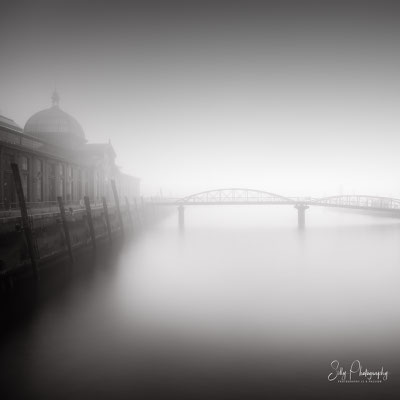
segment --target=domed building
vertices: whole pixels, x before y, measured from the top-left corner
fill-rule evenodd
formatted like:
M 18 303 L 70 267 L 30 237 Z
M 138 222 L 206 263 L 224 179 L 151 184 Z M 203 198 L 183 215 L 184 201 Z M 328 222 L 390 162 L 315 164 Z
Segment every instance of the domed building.
M 139 196 L 139 179 L 122 173 L 115 163 L 116 154 L 110 142 L 106 143 L 87 143 L 84 131 L 78 121 L 59 107 L 60 99 L 58 93 L 54 92 L 52 96 L 52 106 L 47 109 L 37 112 L 28 119 L 23 130 L 13 121 L 0 115 L 0 207 L 12 207 L 16 202 L 16 194 L 10 164 L 17 161 L 19 166 L 23 188 L 27 201 L 32 203 L 53 202 L 57 201 L 57 196 L 61 196 L 67 204 L 80 203 L 86 194 L 93 202 L 100 202 L 103 196 L 112 201 L 111 180 L 115 180 L 119 194 L 132 199 Z
M 76 148 L 83 146 L 86 142 L 84 131 L 77 120 L 67 113 L 60 109 L 59 104 L 59 94 L 55 91 L 52 96 L 52 107 L 38 112 L 31 116 L 26 123 L 24 129 L 24 133 L 30 135 L 34 136 L 47 142 L 58 146 Z

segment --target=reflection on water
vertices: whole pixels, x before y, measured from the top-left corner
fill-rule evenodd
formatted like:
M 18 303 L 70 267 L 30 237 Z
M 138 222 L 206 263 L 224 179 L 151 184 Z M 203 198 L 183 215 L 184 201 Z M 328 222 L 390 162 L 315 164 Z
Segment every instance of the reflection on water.
M 107 398 L 121 396 L 142 398 L 175 396 L 185 398 L 251 398 L 276 391 L 282 395 L 324 398 L 385 395 L 389 399 L 398 389 L 400 318 L 400 220 L 348 214 L 313 208 L 306 212 L 306 231 L 297 231 L 297 211 L 288 207 L 236 207 L 194 207 L 186 209 L 185 232 L 179 233 L 177 215 L 125 244 L 120 253 L 98 258 L 90 278 L 80 278 L 48 301 L 42 302 L 2 340 L 2 382 L 14 392 L 53 398 Z M 371 369 L 385 368 L 391 374 L 387 383 L 371 385 L 366 389 L 360 385 L 341 386 L 327 381 L 331 363 L 335 358 L 345 365 L 358 358 Z

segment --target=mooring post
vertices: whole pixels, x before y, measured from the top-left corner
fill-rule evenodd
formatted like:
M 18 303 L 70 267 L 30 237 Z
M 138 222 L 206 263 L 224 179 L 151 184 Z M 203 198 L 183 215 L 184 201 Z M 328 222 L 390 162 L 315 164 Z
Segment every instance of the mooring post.
M 135 211 L 137 222 L 137 223 L 141 225 L 141 221 L 140 214 L 137 202 L 137 200 L 135 197 L 134 201 L 135 207 Z
M 125 196 L 126 208 L 127 206 L 128 217 L 130 225 L 132 232 L 134 231 L 134 226 L 132 217 L 130 208 L 130 204 L 127 196 Z
M 151 197 L 151 201 L 149 209 L 150 218 L 153 223 L 156 219 L 156 207 L 154 203 L 154 199 L 155 198 Z
M 147 218 L 146 217 L 145 202 L 143 196 L 141 196 L 141 204 L 142 216 L 143 226 L 145 223 Z
M 305 210 L 309 208 L 310 207 L 302 203 L 298 203 L 300 204 L 296 204 L 295 207 L 297 209 L 298 213 L 298 228 L 303 229 L 304 229 L 305 225 Z
M 14 181 L 20 208 L 23 227 L 24 232 L 26 240 L 34 277 L 37 281 L 39 279 L 38 264 L 34 244 L 31 226 L 29 222 L 26 204 L 22 186 L 22 184 L 18 164 L 14 163 L 11 163 Z
M 112 243 L 112 236 L 110 223 L 109 218 L 108 209 L 106 199 L 105 197 L 102 197 L 103 207 L 105 218 L 107 231 L 110 243 Z
M 112 189 L 114 197 L 117 213 L 121 231 L 122 236 L 124 233 L 124 229 L 122 217 L 120 207 L 118 192 L 117 191 L 115 181 L 116 180 L 112 179 L 111 182 Z
M 184 206 L 182 205 L 181 204 L 178 208 L 178 215 L 179 223 L 179 227 L 182 231 L 184 228 Z
M 60 214 L 64 232 L 66 242 L 69 256 L 70 260 L 73 265 L 74 261 L 71 243 L 68 225 L 66 218 L 65 209 L 62 197 L 58 195 L 57 199 L 60 211 Z
M 91 239 L 93 250 L 96 250 L 96 241 L 94 228 L 93 223 L 92 215 L 91 211 L 90 200 L 88 196 L 84 196 L 84 200 L 86 211 L 88 222 Z

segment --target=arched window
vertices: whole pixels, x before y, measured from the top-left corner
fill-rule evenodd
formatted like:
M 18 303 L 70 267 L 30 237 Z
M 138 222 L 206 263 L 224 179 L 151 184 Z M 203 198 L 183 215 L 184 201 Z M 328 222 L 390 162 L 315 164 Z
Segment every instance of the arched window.
M 35 193 L 35 201 L 39 202 L 43 201 L 43 164 L 42 160 L 36 159 L 35 162 L 35 184 L 36 188 Z
M 59 184 L 58 195 L 62 197 L 63 199 L 65 196 L 65 167 L 63 164 L 59 164 L 58 170 L 59 174 Z
M 23 190 L 25 198 L 28 202 L 30 200 L 29 191 L 29 161 L 27 157 L 23 156 L 21 156 L 19 161 L 21 180 Z

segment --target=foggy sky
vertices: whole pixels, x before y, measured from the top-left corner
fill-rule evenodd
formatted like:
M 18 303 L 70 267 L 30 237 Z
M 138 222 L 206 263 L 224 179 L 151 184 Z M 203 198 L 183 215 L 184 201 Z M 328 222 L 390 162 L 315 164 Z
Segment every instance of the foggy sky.
M 400 11 L 395 2 L 307 1 L 247 2 L 170 2 L 52 1 L 15 1 L 2 4 L 0 18 L 0 113 L 23 125 L 34 112 L 50 106 L 50 96 L 56 85 L 61 97 L 60 107 L 80 122 L 90 142 L 111 140 L 118 155 L 118 163 L 124 171 L 140 177 L 146 194 L 152 194 L 162 188 L 164 195 L 177 194 L 229 186 L 263 189 L 285 195 L 316 195 L 359 192 L 400 197 L 400 121 L 399 112 L 400 80 Z

